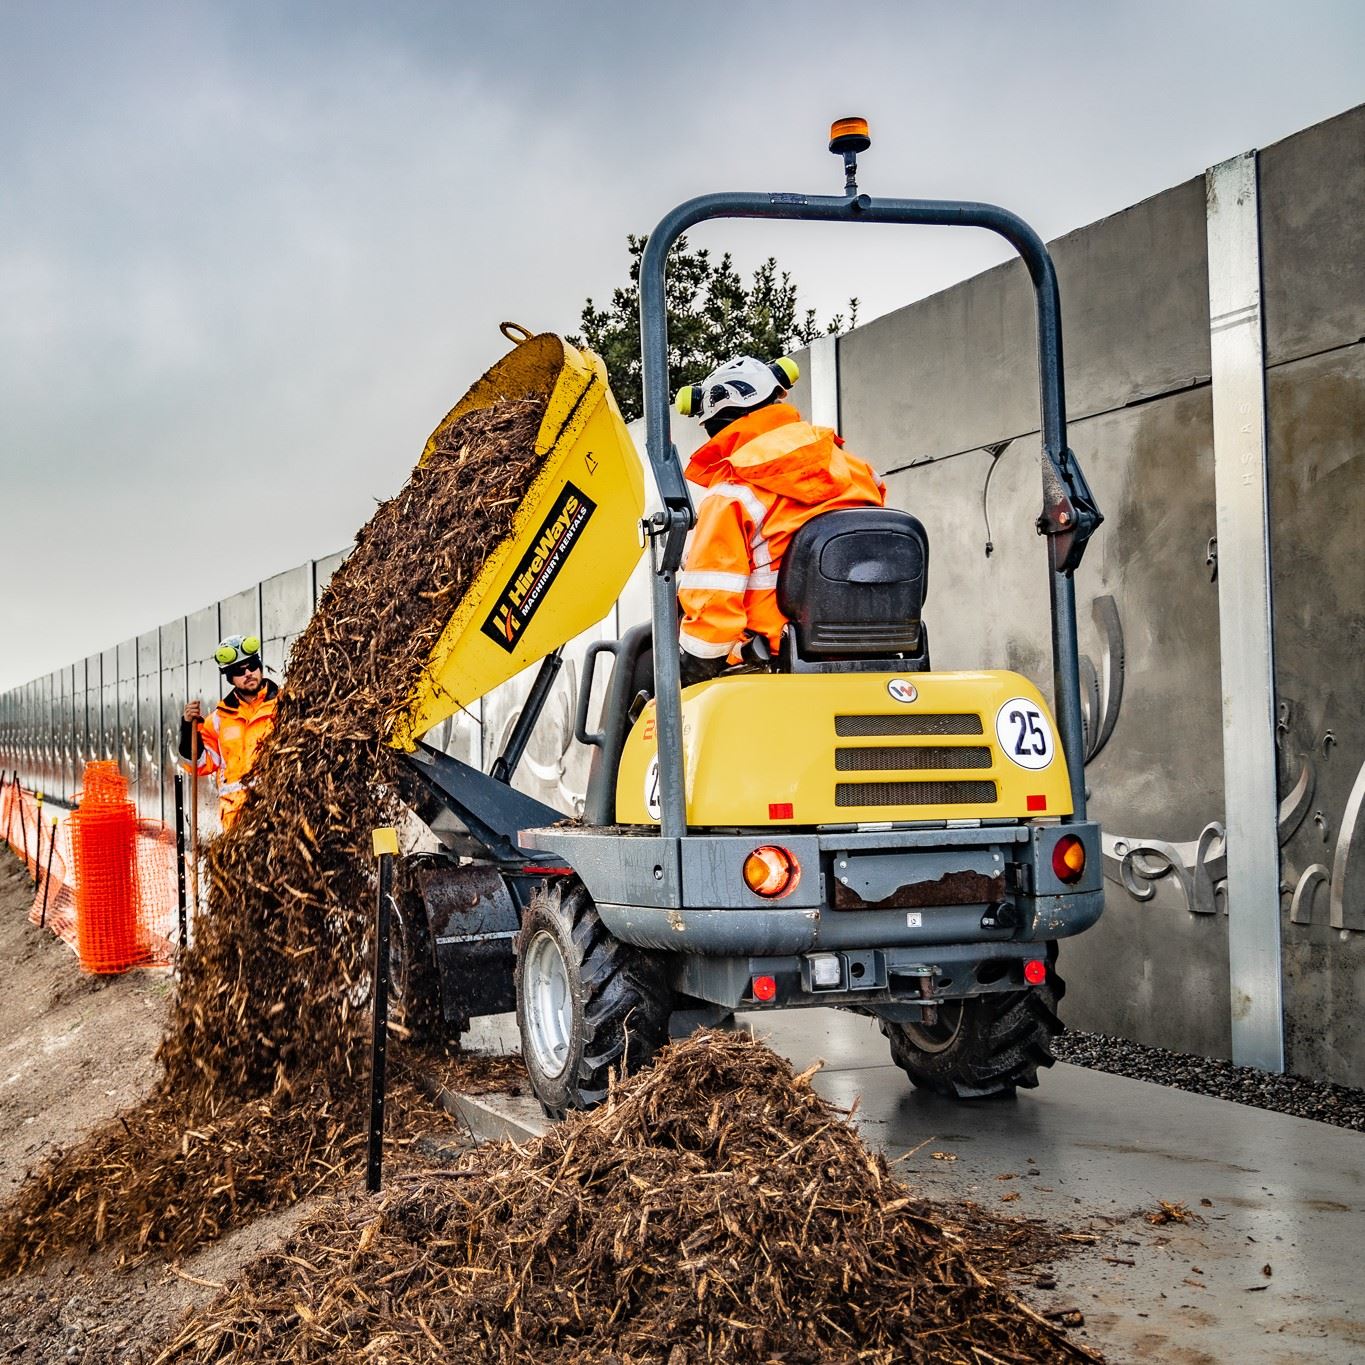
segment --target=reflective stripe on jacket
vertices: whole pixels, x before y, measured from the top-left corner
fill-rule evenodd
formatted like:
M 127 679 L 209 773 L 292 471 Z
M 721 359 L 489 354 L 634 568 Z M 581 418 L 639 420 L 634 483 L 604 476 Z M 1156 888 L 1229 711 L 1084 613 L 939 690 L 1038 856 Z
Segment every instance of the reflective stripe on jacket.
M 697 451 L 687 467 L 686 478 L 707 487 L 678 584 L 684 617 L 680 629 L 680 646 L 694 656 L 712 659 L 724 657 L 749 634 L 765 634 L 775 653 L 787 618 L 777 609 L 776 586 L 782 557 L 793 535 L 811 518 L 835 508 L 884 505 L 886 489 L 866 462 L 846 451 L 833 431 L 808 425 L 793 406 L 778 402 L 734 421 Z
M 267 678 L 256 698 L 241 698 L 235 689 L 221 701 L 200 727 L 201 750 L 196 771 L 201 776 L 213 774 L 218 780 L 220 817 L 225 828 L 231 825 L 246 798 L 246 779 L 261 743 L 274 726 L 279 686 Z

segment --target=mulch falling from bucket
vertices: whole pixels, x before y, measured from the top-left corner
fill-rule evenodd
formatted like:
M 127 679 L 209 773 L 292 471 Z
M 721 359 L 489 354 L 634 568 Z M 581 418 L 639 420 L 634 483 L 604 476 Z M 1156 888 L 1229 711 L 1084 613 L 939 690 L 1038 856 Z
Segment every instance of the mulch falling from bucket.
M 979 1268 L 979 1251 L 998 1254 L 997 1225 L 949 1222 L 894 1178 L 846 1120 L 768 1048 L 742 1035 L 710 1032 L 666 1048 L 652 1069 L 622 1084 L 596 1111 L 574 1114 L 524 1149 L 505 1142 L 471 1152 L 453 1169 L 392 1182 L 383 1199 L 338 1198 L 301 1229 L 287 1247 L 256 1262 L 235 1287 L 185 1323 L 160 1363 L 256 1360 L 413 1365 L 450 1361 L 695 1365 L 705 1362 L 980 1362 L 1097 1361 L 1100 1357 L 1036 1313 Z
M 543 409 L 529 400 L 476 411 L 455 424 L 398 495 L 380 506 L 324 592 L 315 615 L 292 649 L 275 728 L 258 757 L 247 802 L 234 826 L 205 852 L 209 911 L 197 920 L 195 943 L 180 961 L 180 984 L 158 1056 L 164 1072 L 148 1100 L 42 1166 L 0 1216 L 0 1274 L 13 1274 L 50 1255 L 104 1245 L 133 1256 L 149 1250 L 176 1253 L 215 1237 L 254 1212 L 289 1203 L 355 1165 L 364 1129 L 369 935 L 374 893 L 370 831 L 398 814 L 391 783 L 394 755 L 385 742 L 441 632 L 493 549 L 511 533 L 514 516 L 542 463 L 533 448 Z M 397 1120 L 420 1104 L 417 1093 L 397 1087 Z

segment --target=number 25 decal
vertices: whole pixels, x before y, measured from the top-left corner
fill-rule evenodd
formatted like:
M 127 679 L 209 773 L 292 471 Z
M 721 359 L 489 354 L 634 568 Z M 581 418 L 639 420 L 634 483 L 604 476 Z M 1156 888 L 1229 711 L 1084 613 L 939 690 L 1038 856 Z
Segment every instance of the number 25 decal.
M 644 783 L 644 801 L 649 817 L 656 821 L 661 819 L 661 806 L 659 776 L 659 762 L 656 755 L 650 762 L 647 768 Z
M 999 747 L 1012 762 L 1027 769 L 1036 770 L 1049 766 L 1054 757 L 1054 742 L 1048 718 L 1035 701 L 1017 697 L 1004 703 L 998 711 L 996 719 L 996 734 Z

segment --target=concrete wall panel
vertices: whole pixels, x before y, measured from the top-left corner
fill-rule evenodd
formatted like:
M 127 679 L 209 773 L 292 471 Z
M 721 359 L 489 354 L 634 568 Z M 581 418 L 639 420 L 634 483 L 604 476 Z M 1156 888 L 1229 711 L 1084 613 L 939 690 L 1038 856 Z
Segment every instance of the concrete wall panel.
M 117 646 L 103 650 L 101 656 L 101 741 L 97 758 L 103 761 L 117 760 L 119 756 L 119 720 L 118 653 Z
M 1023 265 L 1015 260 L 875 321 L 840 339 L 842 428 L 852 447 L 884 472 L 916 460 L 972 449 L 1036 430 L 1039 423 L 1034 295 Z M 1109 410 L 1208 378 L 1209 357 L 1203 180 L 1192 180 L 1052 244 L 1062 299 L 1068 403 L 1072 417 Z
M 1360 341 L 1365 332 L 1365 252 L 1362 248 L 1362 225 L 1365 221 L 1365 103 L 1343 115 L 1299 133 L 1264 150 L 1259 157 L 1264 311 L 1268 365 Z
M 158 701 L 161 742 L 161 778 L 163 819 L 168 823 L 174 822 L 174 779 L 179 766 L 178 747 L 181 721 L 187 696 L 187 634 L 186 619 L 181 617 L 160 627 L 160 693 Z
M 260 590 L 261 602 L 261 635 L 263 643 L 263 659 L 268 671 L 278 680 L 283 676 L 288 653 L 299 633 L 304 629 L 313 612 L 313 565 L 306 563 L 262 582 Z
M 58 711 L 54 721 L 57 733 L 58 770 L 54 786 L 54 795 L 64 801 L 69 799 L 73 786 L 72 778 L 74 758 L 74 666 L 69 665 L 57 672 L 57 701 Z
M 350 547 L 312 562 L 313 568 L 313 599 L 314 607 L 319 602 L 332 575 L 349 554 Z
M 1273 368 L 1269 380 L 1273 592 L 1275 612 L 1283 898 L 1283 957 L 1287 1064 L 1292 1070 L 1358 1086 L 1365 1083 L 1365 760 L 1365 568 L 1360 549 L 1361 526 L 1365 526 L 1365 344 Z
M 235 634 L 260 634 L 260 585 L 253 586 L 224 599 L 219 604 L 220 638 Z
M 82 782 L 85 764 L 100 757 L 103 746 L 103 655 L 95 654 L 86 657 L 86 715 L 85 748 L 81 758 Z
M 204 715 L 208 715 L 222 695 L 223 689 L 213 652 L 218 642 L 228 631 L 222 628 L 219 618 L 219 604 L 214 604 L 186 616 L 187 652 L 187 698 L 200 700 Z M 187 783 L 186 797 L 187 809 L 197 801 L 201 817 L 201 833 L 216 828 L 217 803 L 213 784 L 206 779 Z
M 36 711 L 39 790 L 46 794 L 51 792 L 54 780 L 55 737 L 53 730 L 53 715 L 52 696 L 54 675 L 50 674 L 37 680 L 36 693 Z
M 135 795 L 141 818 L 159 820 L 163 818 L 162 796 L 163 756 L 160 697 L 161 685 L 160 629 L 141 634 L 137 641 L 137 735 L 138 769 Z
M 139 780 L 138 711 L 138 641 L 136 637 L 118 644 L 116 650 L 118 720 L 116 758 L 128 782 L 130 798 L 135 796 Z

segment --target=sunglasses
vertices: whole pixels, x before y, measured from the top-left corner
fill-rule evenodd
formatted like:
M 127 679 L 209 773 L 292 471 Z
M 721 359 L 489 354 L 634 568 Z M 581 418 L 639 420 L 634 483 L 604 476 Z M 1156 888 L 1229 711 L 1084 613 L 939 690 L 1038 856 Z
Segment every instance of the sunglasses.
M 226 670 L 225 676 L 230 680 L 252 671 L 257 671 L 261 669 L 261 664 L 256 664 L 240 663 Z

